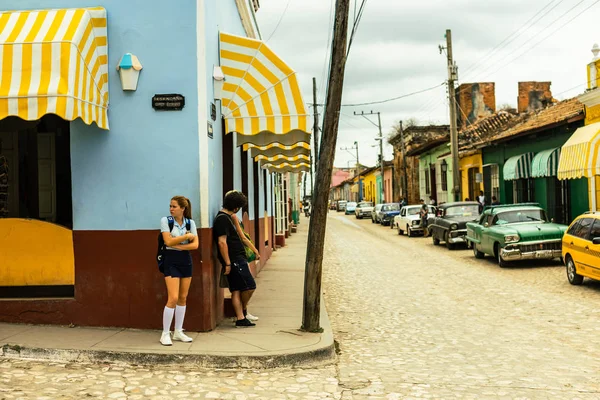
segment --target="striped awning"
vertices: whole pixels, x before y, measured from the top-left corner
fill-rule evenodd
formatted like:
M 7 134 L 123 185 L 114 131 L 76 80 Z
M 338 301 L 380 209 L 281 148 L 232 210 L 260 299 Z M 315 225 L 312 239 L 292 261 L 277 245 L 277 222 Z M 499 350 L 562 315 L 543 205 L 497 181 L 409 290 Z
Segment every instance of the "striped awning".
M 584 177 L 589 178 L 600 175 L 600 122 L 578 128 L 575 132 L 562 147 L 559 161 L 558 172 L 558 178 L 562 180 L 569 179 L 576 179 Z
M 560 156 L 560 148 L 555 148 L 553 149 L 545 150 L 538 153 L 534 157 L 532 161 L 531 172 L 531 177 L 533 178 L 548 177 L 557 176 L 559 158 Z
M 269 163 L 263 165 L 263 167 L 269 170 L 269 172 L 276 172 L 280 173 L 291 172 L 306 172 L 310 171 L 310 164 L 305 162 L 299 162 L 293 163 L 283 162 L 283 163 L 276 165 Z
M 255 161 L 258 161 L 258 156 L 275 157 L 273 156 L 283 155 L 290 158 L 302 155 L 310 156 L 310 145 L 307 143 L 301 142 L 292 146 L 286 146 L 276 142 L 266 146 L 257 146 L 250 144 L 243 145 L 244 151 L 250 151 L 251 156 L 254 157 Z
M 292 164 L 310 163 L 310 157 L 305 155 L 300 155 L 292 157 L 287 156 L 279 155 L 273 157 L 269 157 L 262 155 L 256 157 L 256 161 L 261 161 L 265 164 L 269 164 L 275 166 L 280 165 L 285 163 Z
M 308 130 L 309 116 L 301 94 L 295 72 L 284 62 L 262 41 L 236 36 L 220 32 L 220 53 L 221 67 L 225 77 L 222 93 L 222 112 L 226 127 L 226 133 L 236 132 L 238 145 L 252 144 L 254 148 L 252 153 L 255 157 L 264 150 L 272 150 L 264 155 L 288 155 L 280 151 L 282 146 L 291 149 L 299 146 L 304 148 L 310 141 L 310 134 Z M 275 143 L 279 146 L 268 147 Z
M 503 175 L 505 181 L 521 179 L 526 179 L 531 178 L 531 165 L 534 155 L 531 151 L 520 155 L 509 158 L 505 163 L 503 169 Z
M 108 129 L 108 77 L 107 24 L 105 8 L 91 8 L 6 12 L 0 13 L 0 119 L 10 116 L 16 116 L 29 121 L 38 119 L 47 114 L 55 114 L 69 121 L 80 118 L 88 125 L 94 122 L 102 129 Z

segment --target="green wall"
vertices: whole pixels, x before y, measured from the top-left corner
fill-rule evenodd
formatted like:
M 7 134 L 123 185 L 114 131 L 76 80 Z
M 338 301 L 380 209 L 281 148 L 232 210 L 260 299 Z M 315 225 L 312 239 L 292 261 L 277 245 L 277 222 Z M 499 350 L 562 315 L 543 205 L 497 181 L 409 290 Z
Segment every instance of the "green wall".
M 571 124 L 535 133 L 501 143 L 491 145 L 482 149 L 483 164 L 498 164 L 500 177 L 500 203 L 509 204 L 515 202 L 513 198 L 513 181 L 504 181 L 503 170 L 505 161 L 511 157 L 530 152 L 537 153 L 541 151 L 561 146 L 568 140 L 578 127 L 583 126 L 583 120 Z M 588 185 L 586 179 L 570 180 L 569 182 L 571 193 L 571 219 L 588 210 Z M 543 208 L 547 209 L 553 195 L 549 190 L 549 186 L 546 178 L 536 178 L 534 182 L 534 198 Z

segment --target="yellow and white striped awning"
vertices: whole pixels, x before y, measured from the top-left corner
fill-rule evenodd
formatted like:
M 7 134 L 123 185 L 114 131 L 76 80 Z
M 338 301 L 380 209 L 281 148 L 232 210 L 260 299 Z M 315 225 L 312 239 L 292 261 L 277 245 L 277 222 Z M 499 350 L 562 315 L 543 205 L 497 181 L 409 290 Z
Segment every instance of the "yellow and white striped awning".
M 55 114 L 69 121 L 80 118 L 88 125 L 94 122 L 102 129 L 108 129 L 108 59 L 106 10 L 100 7 L 91 8 L 4 12 L 0 12 L 0 119 L 10 116 L 16 116 L 26 120 L 36 120 L 47 114 Z
M 288 172 L 306 172 L 310 171 L 310 164 L 306 162 L 290 163 L 285 162 L 277 165 L 269 164 L 264 164 L 263 167 L 268 169 L 270 173 L 271 172 L 283 173 Z
M 249 143 L 261 147 L 277 142 L 285 146 L 294 146 L 300 143 L 310 143 L 310 134 L 308 130 L 309 116 L 301 94 L 295 72 L 283 61 L 262 41 L 232 35 L 220 32 L 220 53 L 221 67 L 225 77 L 222 93 L 222 111 L 226 127 L 226 133 L 236 132 L 238 146 Z
M 295 164 L 310 163 L 310 156 L 303 155 L 293 156 L 278 155 L 273 157 L 269 157 L 262 155 L 260 155 L 255 158 L 256 161 L 261 161 L 265 164 L 269 164 L 275 166 L 285 164 L 285 163 L 294 165 Z
M 271 157 L 280 156 L 285 156 L 290 158 L 290 160 L 294 157 L 301 155 L 310 156 L 311 152 L 309 143 L 300 142 L 292 146 L 286 146 L 276 142 L 266 146 L 256 146 L 252 144 L 247 144 L 243 145 L 243 151 L 250 151 L 250 155 L 257 161 L 259 156 Z
M 600 122 L 578 128 L 565 144 L 561 148 L 557 175 L 559 180 L 574 179 L 585 177 L 589 178 L 600 175 Z

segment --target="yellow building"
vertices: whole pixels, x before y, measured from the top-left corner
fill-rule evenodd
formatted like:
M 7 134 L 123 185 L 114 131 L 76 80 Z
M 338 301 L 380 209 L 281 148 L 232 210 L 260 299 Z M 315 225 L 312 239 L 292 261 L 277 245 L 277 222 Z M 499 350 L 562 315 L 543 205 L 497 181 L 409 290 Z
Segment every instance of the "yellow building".
M 379 171 L 374 167 L 367 170 L 363 173 L 361 173 L 362 177 L 361 178 L 363 182 L 363 201 L 370 201 L 375 203 L 376 198 L 377 176 Z
M 594 211 L 600 210 L 600 165 L 598 161 L 600 156 L 600 81 L 600 48 L 596 43 L 592 50 L 594 56 L 592 61 L 587 66 L 588 91 L 577 98 L 586 108 L 585 126 L 578 129 L 562 147 L 560 157 L 558 171 L 558 178 L 562 180 L 567 179 L 588 178 L 588 184 L 589 210 Z
M 483 190 L 483 166 L 481 150 L 474 150 L 460 154 L 460 161 L 459 161 L 461 180 L 461 200 L 469 199 L 475 202 L 480 191 Z

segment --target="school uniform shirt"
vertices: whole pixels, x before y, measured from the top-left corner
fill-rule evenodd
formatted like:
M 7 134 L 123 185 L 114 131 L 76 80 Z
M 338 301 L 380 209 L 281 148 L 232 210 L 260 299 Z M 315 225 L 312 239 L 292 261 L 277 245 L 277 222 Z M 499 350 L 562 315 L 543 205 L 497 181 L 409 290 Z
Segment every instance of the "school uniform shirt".
M 173 230 L 169 233 L 171 233 L 171 237 L 176 237 L 184 235 L 187 233 L 186 228 L 185 217 L 182 224 L 184 225 L 179 225 L 175 218 L 174 221 Z M 163 217 L 161 220 L 161 232 L 169 232 L 169 226 L 167 217 Z M 197 236 L 197 229 L 194 221 L 190 218 L 190 229 L 189 233 L 191 233 L 195 236 Z M 171 247 L 166 246 L 166 249 L 170 250 L 181 251 L 185 250 L 176 249 Z M 179 244 L 189 244 L 189 240 L 185 240 Z

